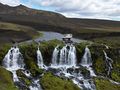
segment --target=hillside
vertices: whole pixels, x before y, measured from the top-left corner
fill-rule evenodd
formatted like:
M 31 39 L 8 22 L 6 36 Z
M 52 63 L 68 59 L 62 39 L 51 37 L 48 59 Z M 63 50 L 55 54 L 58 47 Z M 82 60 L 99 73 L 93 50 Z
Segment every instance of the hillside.
M 20 5 L 15 7 L 11 7 L 6 5 L 0 4 L 0 21 L 5 22 L 13 23 L 22 25 L 31 27 L 38 30 L 43 31 L 52 31 L 62 33 L 72 33 L 74 36 L 75 37 L 82 39 L 97 40 L 95 39 L 110 37 L 115 38 L 117 37 L 119 41 L 120 31 L 120 22 L 118 21 L 103 20 L 91 19 L 82 19 L 72 18 L 68 18 L 60 14 L 48 11 L 38 10 L 32 9 L 27 7 L 23 5 Z
M 33 39 L 35 37 L 41 35 L 37 32 L 38 31 L 30 27 L 16 24 L 1 22 L 0 23 L 0 45 L 5 44 L 7 41 L 7 43 L 16 42 L 20 42 L 26 40 Z

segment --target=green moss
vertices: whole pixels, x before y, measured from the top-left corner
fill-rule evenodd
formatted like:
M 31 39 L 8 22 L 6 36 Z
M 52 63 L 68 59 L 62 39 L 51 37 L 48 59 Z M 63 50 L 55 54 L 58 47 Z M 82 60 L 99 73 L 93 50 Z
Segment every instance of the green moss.
M 20 49 L 23 55 L 25 64 L 26 64 L 26 67 L 29 71 L 30 69 L 30 73 L 31 72 L 33 76 L 37 76 L 35 75 L 43 73 L 40 71 L 42 70 L 38 68 L 37 63 L 37 53 L 36 55 L 37 45 L 36 44 L 33 44 L 29 45 L 24 45 L 19 47 L 22 49 Z
M 97 38 L 93 39 L 93 41 L 99 44 L 103 44 L 113 47 L 119 47 L 120 45 L 120 37 L 106 37 L 102 38 Z
M 81 66 L 80 69 L 82 75 L 84 75 L 84 77 L 88 78 L 90 75 L 90 71 L 89 71 L 84 67 Z
M 1 67 L 0 68 L 0 90 L 18 90 L 15 86 L 13 81 L 12 78 L 12 74 L 5 69 Z
M 10 49 L 11 45 L 7 44 L 3 45 L 5 46 L 0 47 L 0 65 L 2 65 L 2 62 L 5 56 L 9 49 Z
M 112 79 L 118 82 L 120 82 L 120 72 L 116 70 L 113 70 L 111 76 Z
M 103 50 L 105 50 L 105 46 L 96 44 L 93 44 L 89 47 L 91 52 L 93 63 L 93 67 L 97 75 L 107 76 L 106 75 L 106 67 L 104 55 Z
M 75 44 L 76 48 L 76 53 L 78 62 L 76 63 L 80 63 L 81 61 L 82 56 L 83 56 L 86 45 L 89 45 L 89 43 L 78 43 L 80 44 Z
M 47 73 L 41 78 L 40 82 L 41 81 L 42 88 L 45 90 L 80 90 L 80 88 L 79 88 L 75 85 L 71 82 L 73 81 L 65 80 L 64 80 L 58 77 L 51 74 L 51 73 Z
M 38 34 L 37 34 L 31 37 L 34 39 L 39 38 L 37 37 L 42 37 L 44 34 L 42 32 L 38 31 Z
M 100 58 L 99 56 L 98 60 L 97 58 L 94 64 L 94 67 L 97 74 L 101 75 L 105 75 L 106 74 L 105 71 L 105 64 L 102 57 Z
M 97 90 L 120 90 L 120 85 L 113 84 L 109 81 L 105 79 L 99 78 L 95 78 L 95 82 Z
M 17 73 L 18 76 L 20 81 L 24 83 L 24 84 L 28 86 L 32 83 L 31 82 L 22 71 L 23 70 L 18 70 Z
M 113 61 L 112 65 L 113 67 L 111 74 L 111 78 L 115 81 L 120 82 L 120 58 L 119 51 L 120 49 L 118 48 L 114 48 L 112 47 L 106 51 L 108 55 Z
M 61 41 L 57 40 L 49 40 L 51 41 L 43 42 L 40 44 L 40 50 L 42 54 L 44 61 L 45 64 L 48 65 L 51 63 L 51 60 L 54 49 L 57 45 L 63 46 L 63 43 Z M 46 55 L 47 55 L 47 56 L 46 57 Z
M 35 76 L 42 73 L 44 71 L 40 69 L 39 70 L 37 63 L 37 53 L 36 52 L 38 48 L 38 44 L 34 43 L 30 44 L 26 44 L 22 45 L 24 44 L 20 45 L 21 54 L 22 53 L 23 54 L 25 65 L 26 63 L 26 68 L 31 72 L 33 76 Z M 56 40 L 50 40 L 52 41 L 42 42 L 40 43 L 39 47 L 43 57 L 44 61 L 44 62 L 46 65 L 50 64 L 52 55 L 54 49 L 58 44 L 62 44 L 60 41 Z

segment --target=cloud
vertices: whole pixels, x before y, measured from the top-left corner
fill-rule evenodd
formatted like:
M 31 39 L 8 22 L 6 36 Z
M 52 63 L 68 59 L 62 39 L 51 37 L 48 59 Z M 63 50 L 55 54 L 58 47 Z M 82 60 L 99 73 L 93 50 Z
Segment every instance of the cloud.
M 65 15 L 65 16 L 72 17 L 79 17 L 88 18 L 86 17 L 91 18 L 99 18 L 112 19 L 116 17 L 117 20 L 120 16 L 120 0 L 35 0 L 32 2 L 37 2 L 40 6 L 47 7 L 54 7 L 56 12 L 59 12 Z
M 10 5 L 14 5 L 14 6 L 19 4 L 23 1 L 23 4 L 31 7 L 33 6 L 37 6 L 37 10 L 39 8 L 43 8 L 47 9 L 48 7 L 48 11 L 51 7 L 53 12 L 54 11 L 55 11 L 64 15 L 68 17 L 85 18 L 92 18 L 105 19 L 109 19 L 120 20 L 120 0 L 5 0 L 0 0 L 0 2 Z M 28 2 L 24 3 L 26 1 Z
M 0 0 L 1 3 L 6 4 L 12 6 L 16 6 L 20 4 L 21 3 L 20 0 Z

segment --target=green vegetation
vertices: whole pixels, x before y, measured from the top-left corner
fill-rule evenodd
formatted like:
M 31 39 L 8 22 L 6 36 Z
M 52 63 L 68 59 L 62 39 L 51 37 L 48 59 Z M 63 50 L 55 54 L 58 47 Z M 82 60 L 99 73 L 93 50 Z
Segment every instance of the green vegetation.
M 37 45 L 36 44 L 32 44 L 30 45 L 26 45 L 19 47 L 22 49 L 20 49 L 22 54 L 23 54 L 25 65 L 26 63 L 26 67 L 29 71 L 30 69 L 30 73 L 31 72 L 33 76 L 37 76 L 35 75 L 42 73 L 42 70 L 38 68 L 37 63 L 37 53 L 36 55 Z
M 5 46 L 0 47 L 0 65 L 2 65 L 2 61 L 4 58 L 9 49 L 10 49 L 11 45 L 7 44 L 3 45 Z
M 42 86 L 43 89 L 46 90 L 80 90 L 80 88 L 79 88 L 75 85 L 71 82 L 73 81 L 67 80 L 65 80 L 53 75 L 54 74 L 48 73 L 47 73 L 41 78 L 40 82 Z
M 44 35 L 37 30 L 31 27 L 27 26 L 21 25 L 10 23 L 4 22 L 0 22 L 0 33 L 1 31 L 0 36 L 0 46 L 5 44 L 8 43 L 6 44 L 14 42 L 19 42 L 27 40 L 34 39 L 38 37 L 42 37 L 40 36 Z
M 37 65 L 37 53 L 36 52 L 38 48 L 38 44 L 34 43 L 30 44 L 25 44 L 20 46 L 21 54 L 22 52 L 24 59 L 25 64 L 26 62 L 26 68 L 31 72 L 33 76 L 37 76 L 35 75 L 40 74 L 44 71 L 40 69 L 39 69 Z M 56 40 L 51 40 L 53 41 L 43 42 L 39 45 L 40 51 L 41 49 L 42 55 L 43 57 L 45 62 L 44 63 L 48 65 L 51 61 L 52 54 L 54 49 L 54 47 L 56 47 L 58 43 L 62 43 L 60 41 Z M 46 56 L 47 54 L 47 58 Z
M 103 44 L 113 47 L 117 47 L 115 48 L 120 47 L 120 37 L 105 37 L 103 38 L 96 38 L 92 40 L 92 41 L 96 43 Z
M 51 41 L 43 42 L 39 45 L 41 46 L 39 46 L 44 60 L 46 62 L 43 62 L 47 65 L 49 65 L 51 62 L 52 55 L 55 47 L 58 45 L 63 46 L 63 43 L 61 41 L 57 40 L 49 40 Z M 46 57 L 46 55 L 47 55 L 47 56 Z
M 93 44 L 89 47 L 91 52 L 93 63 L 93 67 L 95 71 L 98 75 L 101 75 L 106 76 L 106 68 L 104 55 L 103 50 L 105 50 L 105 46 L 103 46 L 98 44 L 97 46 L 97 44 Z
M 17 73 L 18 76 L 20 81 L 24 83 L 24 84 L 28 86 L 32 83 L 31 82 L 22 71 L 23 70 L 18 70 Z
M 112 79 L 115 81 L 120 82 L 120 62 L 119 57 L 120 59 L 119 52 L 119 48 L 111 47 L 108 49 L 106 49 L 104 45 L 94 44 L 91 46 L 90 46 L 92 57 L 93 63 L 93 67 L 95 71 L 98 75 L 106 76 Z M 112 65 L 113 67 L 112 71 L 109 76 L 107 74 L 107 70 L 108 70 L 105 63 L 105 57 L 103 51 L 104 50 L 105 50 L 109 58 L 110 57 L 113 61 Z
M 80 69 L 81 73 L 84 77 L 89 78 L 90 74 L 90 71 L 89 71 L 84 67 L 81 66 Z
M 75 44 L 75 45 L 77 52 L 78 64 L 84 53 L 84 50 L 87 44 L 91 52 L 92 56 L 93 63 L 93 67 L 97 75 L 99 75 L 103 76 L 108 77 L 115 81 L 120 82 L 120 62 L 119 58 L 120 58 L 119 54 L 119 50 L 118 48 L 114 48 L 112 47 L 108 49 L 103 45 L 96 44 L 92 44 L 89 42 L 82 42 L 84 43 Z M 38 48 L 38 44 L 34 42 L 32 43 L 27 43 L 21 44 L 19 45 L 21 53 L 23 54 L 25 64 L 26 64 L 25 68 L 29 70 L 31 73 L 33 77 L 34 77 L 43 73 L 45 71 L 43 70 L 38 68 L 37 63 L 37 56 L 36 52 Z M 62 78 L 57 77 L 50 73 L 46 73 L 42 78 L 40 83 L 41 83 L 43 88 L 46 90 L 78 90 L 80 89 L 69 80 L 65 80 Z M 59 44 L 61 49 L 63 47 L 63 43 L 61 41 L 57 40 L 52 40 L 50 41 L 45 41 L 40 43 L 39 48 L 42 53 L 43 58 L 46 65 L 49 65 L 51 61 L 52 55 L 54 48 Z M 112 84 L 107 80 L 96 78 L 95 79 L 95 80 L 97 87 L 98 90 L 103 90 L 109 86 L 110 87 L 114 90 L 118 90 L 116 85 Z M 103 51 L 104 50 L 105 50 L 109 57 L 113 59 L 113 64 L 112 62 L 113 67 L 112 71 L 110 74 L 110 76 L 107 75 L 107 71 L 105 63 L 105 57 Z M 22 82 L 28 86 L 31 84 L 31 80 L 25 76 L 22 72 L 22 70 L 18 70 L 17 73 L 17 74 Z M 11 45 L 5 45 L 4 47 L 0 48 L 0 62 L 2 65 L 2 61 L 5 55 L 8 51 L 10 49 Z M 87 78 L 89 76 L 90 72 L 83 67 L 77 70 L 80 70 L 83 75 Z M 5 73 L 7 72 L 6 70 L 1 68 L 2 72 L 5 70 Z M 104 85 L 106 82 L 107 86 L 103 86 L 103 89 L 102 89 L 102 85 Z M 5 79 L 6 81 L 7 76 L 10 76 L 6 74 L 7 75 L 3 80 Z M 0 74 L 0 78 L 2 77 L 1 75 L 5 74 L 4 73 L 2 74 Z M 11 76 L 8 78 L 12 80 L 12 77 Z M 0 85 L 5 84 L 2 82 L 0 82 L 1 84 Z M 11 83 L 12 83 L 12 81 L 8 82 Z M 2 90 L 6 90 L 8 89 L 4 89 Z M 100 84 L 103 83 L 105 83 L 104 84 Z M 7 86 L 7 83 L 6 84 Z
M 39 37 L 42 37 L 44 34 L 42 32 L 38 31 L 37 30 L 38 34 L 31 37 L 34 39 L 35 39 Z
M 90 43 L 88 42 L 81 42 L 83 43 L 75 44 L 76 49 L 76 53 L 78 62 L 76 63 L 80 63 L 82 56 L 83 56 L 86 45 L 90 45 Z
M 95 80 L 96 88 L 98 90 L 120 90 L 120 85 L 113 84 L 109 81 L 106 79 L 98 78 L 93 79 Z
M 105 68 L 105 63 L 103 59 L 104 58 L 100 58 L 100 57 L 96 59 L 94 64 L 94 68 L 97 74 L 102 75 L 104 75 L 105 77 L 106 73 Z
M 12 78 L 12 74 L 0 66 L 0 90 L 18 90 L 14 84 Z
M 112 64 L 113 68 L 111 74 L 111 78 L 116 81 L 119 82 L 120 82 L 120 61 L 119 48 L 109 48 L 111 49 L 107 51 L 108 54 L 111 59 L 112 57 L 113 63 Z

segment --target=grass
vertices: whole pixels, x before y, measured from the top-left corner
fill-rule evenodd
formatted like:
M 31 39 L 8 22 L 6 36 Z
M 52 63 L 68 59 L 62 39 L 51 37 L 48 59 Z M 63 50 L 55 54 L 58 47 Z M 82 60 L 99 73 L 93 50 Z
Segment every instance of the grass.
M 1 65 L 4 58 L 11 46 L 10 44 L 5 44 L 5 45 L 0 47 L 0 65 Z
M 65 80 L 53 75 L 54 74 L 48 73 L 47 73 L 41 78 L 40 82 L 42 86 L 43 89 L 46 90 L 80 90 L 80 88 L 79 88 L 75 85 L 74 85 L 72 81 L 68 80 Z
M 39 37 L 41 37 L 45 34 L 41 33 L 43 32 L 37 31 L 38 33 L 38 35 L 33 36 L 33 39 L 35 39 Z
M 12 74 L 0 66 L 0 90 L 18 90 L 14 84 L 12 78 Z
M 11 43 L 12 41 L 19 42 L 27 40 L 34 39 L 38 37 L 41 37 L 42 35 L 42 33 L 41 33 L 37 30 L 31 27 L 27 26 L 21 25 L 10 23 L 4 22 L 0 22 L 0 33 L 1 31 L 0 38 L 0 43 L 1 41 L 0 45 L 3 44 L 7 43 Z
M 93 79 L 95 80 L 96 88 L 98 90 L 120 90 L 120 85 L 117 85 L 112 83 L 106 79 L 98 78 Z
M 103 38 L 96 38 L 91 41 L 94 41 L 95 43 L 104 44 L 105 44 L 112 47 L 119 47 L 120 45 L 120 37 L 105 37 Z

